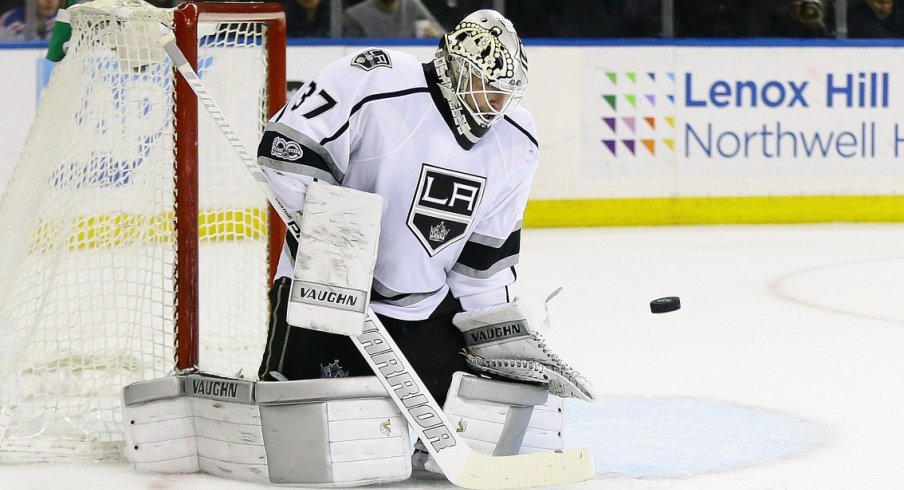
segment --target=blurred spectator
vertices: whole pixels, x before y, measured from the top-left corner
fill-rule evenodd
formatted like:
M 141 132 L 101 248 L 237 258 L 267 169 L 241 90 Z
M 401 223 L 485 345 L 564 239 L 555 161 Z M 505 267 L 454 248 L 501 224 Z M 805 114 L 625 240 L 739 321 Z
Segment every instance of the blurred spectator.
M 848 38 L 891 38 L 904 37 L 904 13 L 899 2 L 892 0 L 864 0 L 849 7 L 847 14 Z
M 0 41 L 8 40 L 49 39 L 52 34 L 57 12 L 60 6 L 60 0 L 36 0 L 36 28 L 35 37 L 30 37 L 27 31 L 26 14 L 24 3 L 4 13 L 0 18 Z
M 754 15 L 752 4 L 756 0 L 674 0 L 675 37 L 718 37 L 731 38 L 752 36 L 754 32 L 751 19 Z
M 381 37 L 385 38 L 402 37 L 438 38 L 446 31 L 419 0 L 366 0 L 346 9 L 343 21 L 343 37 Z
M 816 38 L 834 38 L 834 11 L 832 5 L 822 0 L 789 0 L 781 7 L 772 13 L 763 28 L 762 35 L 766 37 Z
M 10 10 L 21 4 L 23 0 L 0 0 L 0 13 L 5 13 Z
M 622 26 L 621 30 L 620 37 L 632 38 L 645 37 L 658 37 L 662 35 L 662 0 L 623 0 L 617 3 L 622 3 L 619 21 Z
M 567 4 L 578 3 L 584 3 L 583 0 L 570 0 L 566 3 L 559 0 L 518 0 L 507 2 L 505 14 L 518 28 L 519 35 L 523 38 L 553 38 L 562 36 L 558 26 L 563 23 L 563 11 Z M 576 21 L 593 16 L 592 12 L 584 12 L 582 16 L 568 20 Z M 600 22 L 595 19 L 596 24 Z
M 467 15 L 475 11 L 483 9 L 495 9 L 494 0 L 420 0 L 425 7 L 438 21 L 439 25 L 444 26 L 454 26 Z M 509 1 L 506 6 L 505 16 L 510 18 L 511 11 L 514 1 Z M 518 31 L 520 36 L 522 29 L 519 24 Z M 519 5 L 524 0 L 516 0 Z
M 518 0 L 505 2 L 506 14 L 518 27 L 519 34 L 524 38 L 620 38 L 659 37 L 661 30 L 661 0 Z
M 284 0 L 284 8 L 286 16 L 287 28 L 287 37 L 293 38 L 306 37 L 330 37 L 330 12 L 328 6 L 324 6 L 321 0 Z
M 557 2 L 553 0 L 545 0 L 549 3 L 561 3 L 561 16 L 557 19 L 559 36 L 568 37 L 597 38 L 623 38 L 658 37 L 661 33 L 661 0 L 571 0 L 564 2 Z M 513 9 L 516 2 L 510 2 Z

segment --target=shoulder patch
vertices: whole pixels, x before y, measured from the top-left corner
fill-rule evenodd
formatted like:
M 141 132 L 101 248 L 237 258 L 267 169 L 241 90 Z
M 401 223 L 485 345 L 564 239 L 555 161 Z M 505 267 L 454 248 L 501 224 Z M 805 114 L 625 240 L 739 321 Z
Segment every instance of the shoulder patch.
M 294 141 L 288 140 L 278 136 L 276 136 L 273 140 L 271 147 L 271 155 L 277 158 L 290 161 L 295 161 L 301 158 L 304 154 L 300 144 Z
M 380 67 L 392 67 L 391 59 L 387 53 L 380 49 L 371 48 L 362 52 L 353 58 L 351 65 L 367 71 Z

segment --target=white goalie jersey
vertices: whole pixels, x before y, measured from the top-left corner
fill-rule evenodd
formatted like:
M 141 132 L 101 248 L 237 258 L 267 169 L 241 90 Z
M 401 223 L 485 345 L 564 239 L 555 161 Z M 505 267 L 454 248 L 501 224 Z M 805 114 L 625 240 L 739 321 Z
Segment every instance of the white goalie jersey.
M 518 262 L 522 218 L 539 155 L 533 120 L 528 111 L 521 106 L 494 125 L 475 143 L 457 133 L 452 115 L 436 83 L 434 63 L 422 64 L 410 55 L 396 51 L 370 48 L 331 63 L 301 88 L 267 126 L 258 150 L 258 161 L 273 190 L 292 212 L 302 209 L 307 185 L 314 179 L 383 196 L 382 225 L 371 296 L 374 311 L 402 320 L 424 320 L 450 291 L 458 298 L 494 298 L 490 303 L 508 302 L 506 287 L 515 281 L 514 265 Z M 297 242 L 289 235 L 276 275 L 291 277 Z

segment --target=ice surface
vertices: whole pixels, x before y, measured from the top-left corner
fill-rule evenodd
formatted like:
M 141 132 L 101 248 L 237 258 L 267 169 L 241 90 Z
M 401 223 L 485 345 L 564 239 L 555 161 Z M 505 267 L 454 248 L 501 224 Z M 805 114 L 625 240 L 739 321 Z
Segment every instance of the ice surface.
M 894 489 L 904 481 L 904 393 L 902 389 L 904 337 L 904 225 L 836 225 L 624 228 L 525 230 L 518 281 L 513 291 L 524 298 L 541 319 L 544 297 L 559 285 L 565 289 L 550 305 L 552 327 L 544 334 L 561 356 L 593 380 L 600 400 L 592 405 L 576 401 L 568 403 L 567 445 L 593 448 L 598 479 L 571 487 L 583 489 Z M 231 490 L 264 487 L 202 475 L 139 475 L 123 464 L 43 466 L 0 466 L 0 488 L 49 490 L 54 488 Z M 656 316 L 649 312 L 649 300 L 667 295 L 681 296 L 682 310 Z M 411 480 L 378 488 L 449 488 L 448 482 Z

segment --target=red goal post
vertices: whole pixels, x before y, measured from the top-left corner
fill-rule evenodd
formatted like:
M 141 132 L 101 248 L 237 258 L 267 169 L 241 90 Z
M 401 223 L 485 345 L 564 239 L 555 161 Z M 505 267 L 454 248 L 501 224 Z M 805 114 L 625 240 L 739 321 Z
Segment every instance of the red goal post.
M 286 102 L 286 24 L 282 5 L 277 3 L 187 2 L 176 8 L 174 16 L 174 31 L 178 46 L 194 70 L 198 71 L 198 22 L 232 22 L 237 20 L 256 21 L 266 25 L 266 59 L 268 71 L 267 81 L 266 118 L 271 118 Z M 189 182 L 197 181 L 198 154 L 197 141 L 197 122 L 199 115 L 197 99 L 188 84 L 181 76 L 176 76 L 176 97 L 175 126 L 180 137 L 175 140 L 177 179 Z M 175 363 L 178 370 L 199 366 L 198 313 L 199 297 L 197 280 L 177 288 L 176 301 L 177 307 Z M 176 228 L 185 231 L 178 234 L 178 248 L 196 250 L 184 260 L 180 257 L 176 272 L 179 277 L 198 278 L 197 243 L 197 219 L 187 219 L 198 214 L 197 186 L 192 186 L 176 195 L 176 207 L 185 211 L 176 213 Z M 273 278 L 281 249 L 282 239 L 285 235 L 285 227 L 272 206 L 269 210 L 269 276 Z

